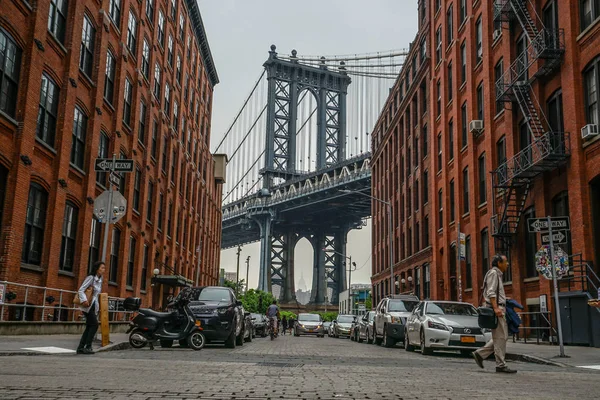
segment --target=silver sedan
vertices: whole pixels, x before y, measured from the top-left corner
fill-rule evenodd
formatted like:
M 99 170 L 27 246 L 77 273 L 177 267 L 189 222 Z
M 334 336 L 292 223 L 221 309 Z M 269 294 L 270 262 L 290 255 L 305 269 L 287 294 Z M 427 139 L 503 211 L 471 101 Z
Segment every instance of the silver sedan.
M 418 346 L 424 355 L 430 354 L 435 350 L 454 349 L 466 354 L 482 346 L 491 339 L 491 331 L 479 328 L 477 310 L 470 303 L 443 301 L 422 301 L 413 311 L 406 323 L 405 342 L 405 350 L 411 351 Z

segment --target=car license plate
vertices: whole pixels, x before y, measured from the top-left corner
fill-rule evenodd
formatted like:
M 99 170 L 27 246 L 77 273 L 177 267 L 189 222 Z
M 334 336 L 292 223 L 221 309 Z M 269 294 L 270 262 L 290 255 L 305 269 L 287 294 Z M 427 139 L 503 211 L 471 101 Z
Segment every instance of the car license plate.
M 476 343 L 476 338 L 473 336 L 462 336 L 461 338 L 461 342 L 464 343 Z
M 307 329 L 308 332 L 312 332 L 315 330 L 311 329 Z

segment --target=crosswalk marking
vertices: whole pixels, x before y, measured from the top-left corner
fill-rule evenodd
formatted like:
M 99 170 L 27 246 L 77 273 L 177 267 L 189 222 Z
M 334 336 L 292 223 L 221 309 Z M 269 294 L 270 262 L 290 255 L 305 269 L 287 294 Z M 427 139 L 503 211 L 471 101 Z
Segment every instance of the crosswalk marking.
M 592 369 L 596 370 L 600 370 L 600 365 L 588 365 L 586 366 L 577 366 L 580 368 Z
M 70 354 L 75 353 L 75 351 L 71 349 L 60 348 L 60 347 L 49 346 L 47 347 L 40 347 L 22 348 L 22 350 L 27 350 L 40 352 L 50 354 Z

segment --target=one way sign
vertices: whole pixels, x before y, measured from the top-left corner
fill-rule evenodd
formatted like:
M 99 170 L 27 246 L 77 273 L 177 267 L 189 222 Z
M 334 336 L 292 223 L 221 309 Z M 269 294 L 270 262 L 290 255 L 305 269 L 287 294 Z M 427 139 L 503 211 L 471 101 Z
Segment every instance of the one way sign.
M 548 223 L 548 218 L 528 218 L 528 230 L 530 233 L 543 232 L 549 231 L 550 227 Z M 561 230 L 570 230 L 570 224 L 569 217 L 550 217 L 551 225 L 551 229 L 556 231 Z
M 563 244 L 567 242 L 567 237 L 563 232 L 559 232 L 557 233 L 553 233 L 552 236 L 552 240 L 553 244 Z M 548 234 L 543 234 L 542 233 L 541 238 L 543 244 L 549 244 L 550 242 L 550 235 Z
M 115 160 L 114 167 L 112 159 L 107 159 L 97 158 L 95 161 L 95 171 L 105 172 L 112 170 L 116 172 L 133 172 L 134 164 L 133 160 L 127 159 L 123 159 Z

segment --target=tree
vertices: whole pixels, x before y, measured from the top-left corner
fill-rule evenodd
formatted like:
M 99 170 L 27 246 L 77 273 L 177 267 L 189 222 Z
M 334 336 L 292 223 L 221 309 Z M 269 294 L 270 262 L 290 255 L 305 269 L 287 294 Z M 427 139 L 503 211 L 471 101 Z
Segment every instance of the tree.
M 249 289 L 245 294 L 237 297 L 241 301 L 245 310 L 252 313 L 265 314 L 268 307 L 275 299 L 271 293 L 253 289 Z
M 224 282 L 224 286 L 233 289 L 236 294 L 236 296 L 240 297 L 240 294 L 243 293 L 245 285 L 245 281 L 243 279 L 238 282 L 225 279 Z
M 318 313 L 321 317 L 323 321 L 330 322 L 336 319 L 338 314 L 337 312 L 318 312 L 317 315 Z
M 372 299 L 370 294 L 365 301 L 365 309 L 368 311 L 372 310 Z

